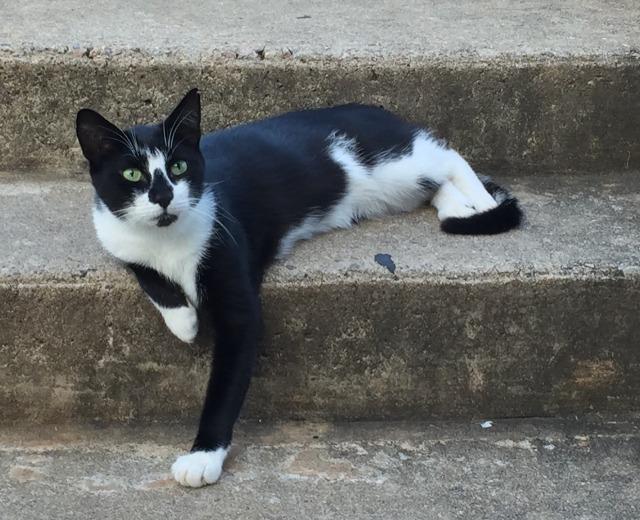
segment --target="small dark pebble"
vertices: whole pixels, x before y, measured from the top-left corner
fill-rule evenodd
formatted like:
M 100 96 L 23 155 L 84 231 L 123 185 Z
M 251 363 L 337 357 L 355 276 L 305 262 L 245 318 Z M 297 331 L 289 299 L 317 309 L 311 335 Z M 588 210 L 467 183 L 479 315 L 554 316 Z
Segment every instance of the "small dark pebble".
M 374 256 L 375 262 L 384 267 L 388 269 L 390 273 L 395 274 L 396 266 L 392 259 L 391 255 L 387 254 L 379 253 Z

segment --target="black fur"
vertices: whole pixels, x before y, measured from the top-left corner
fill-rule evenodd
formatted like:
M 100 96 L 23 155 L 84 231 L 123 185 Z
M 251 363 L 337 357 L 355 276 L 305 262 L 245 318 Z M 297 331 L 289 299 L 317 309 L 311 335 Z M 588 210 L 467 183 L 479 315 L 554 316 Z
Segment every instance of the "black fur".
M 505 190 L 489 179 L 482 179 L 483 184 L 487 190 L 499 203 L 497 207 L 491 210 L 465 218 L 448 218 L 441 222 L 441 229 L 445 232 L 450 234 L 473 235 L 491 235 L 503 233 L 519 227 L 522 223 L 523 213 L 519 206 L 518 201 Z
M 163 307 L 170 308 L 175 308 L 187 305 L 187 300 L 180 286 L 166 278 L 153 269 L 148 268 L 137 264 L 129 264 L 129 267 L 135 275 L 141 287 L 152 301 Z

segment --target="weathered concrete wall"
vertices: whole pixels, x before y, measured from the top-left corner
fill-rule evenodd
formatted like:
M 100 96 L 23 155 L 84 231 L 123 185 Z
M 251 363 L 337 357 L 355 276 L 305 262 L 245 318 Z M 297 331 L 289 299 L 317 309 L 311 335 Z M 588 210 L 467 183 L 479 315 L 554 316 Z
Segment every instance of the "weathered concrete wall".
M 344 418 L 555 415 L 588 411 L 640 410 L 640 199 L 640 175 L 526 176 L 508 183 L 528 213 L 524 228 L 516 232 L 490 237 L 453 237 L 439 232 L 436 216 L 429 209 L 370 222 L 299 244 L 292 255 L 269 270 L 264 293 L 266 337 L 246 413 L 255 418 Z M 174 339 L 129 275 L 102 252 L 89 220 L 91 187 L 70 179 L 37 182 L 0 181 L 0 377 L 0 421 L 51 422 L 93 419 L 113 420 L 196 417 L 207 373 L 207 340 L 192 348 Z M 395 275 L 374 261 L 376 253 L 390 253 L 396 265 Z
M 429 126 L 448 139 L 482 171 L 514 174 L 559 171 L 607 171 L 640 168 L 640 61 L 633 55 L 595 59 L 494 58 L 488 61 L 464 59 L 272 59 L 263 61 L 220 57 L 208 59 L 159 58 L 136 53 L 113 55 L 97 52 L 85 54 L 42 53 L 0 56 L 0 170 L 34 170 L 82 172 L 85 168 L 74 134 L 75 114 L 80 107 L 95 108 L 120 125 L 160 120 L 187 89 L 197 86 L 203 91 L 205 129 L 212 129 L 293 109 L 356 101 L 383 105 L 415 121 Z
M 253 418 L 403 418 L 473 416 L 539 416 L 586 412 L 637 410 L 640 406 L 640 321 L 640 280 L 636 277 L 581 279 L 538 279 L 468 283 L 401 282 L 351 283 L 268 287 L 264 294 L 267 330 L 264 347 L 245 412 Z M 0 420 L 7 422 L 60 422 L 79 419 L 115 420 L 188 418 L 198 414 L 207 373 L 208 341 L 203 338 L 196 347 L 183 345 L 169 336 L 159 318 L 133 283 L 77 283 L 0 285 L 3 308 L 0 327 Z

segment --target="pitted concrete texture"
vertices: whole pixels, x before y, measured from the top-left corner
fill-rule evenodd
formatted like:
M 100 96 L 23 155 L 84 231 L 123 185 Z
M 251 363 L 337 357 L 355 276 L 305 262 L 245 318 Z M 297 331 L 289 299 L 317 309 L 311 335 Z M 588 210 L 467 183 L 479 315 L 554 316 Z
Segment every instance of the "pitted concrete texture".
M 461 150 L 475 165 L 492 173 L 513 174 L 565 171 L 607 171 L 640 168 L 640 140 L 636 122 L 640 119 L 640 39 L 637 31 L 640 12 L 639 2 L 565 1 L 500 1 L 388 2 L 323 2 L 315 4 L 289 1 L 191 2 L 172 5 L 164 1 L 114 1 L 91 7 L 76 0 L 52 3 L 41 0 L 3 4 L 0 30 L 0 169 L 76 173 L 85 169 L 74 131 L 74 116 L 81 107 L 95 108 L 121 125 L 158 121 L 188 89 L 198 86 L 203 92 L 203 128 L 209 130 L 296 109 L 352 102 L 379 104 L 431 129 Z
M 156 54 L 174 51 L 190 56 L 225 51 L 255 58 L 263 47 L 266 59 L 288 52 L 307 57 L 413 57 L 459 55 L 491 57 L 507 54 L 558 56 L 624 54 L 640 51 L 638 29 L 640 6 L 633 0 L 616 1 L 590 0 L 533 0 L 514 2 L 503 0 L 480 1 L 464 0 L 425 1 L 411 0 L 400 3 L 388 0 L 372 4 L 366 0 L 310 2 L 291 0 L 215 2 L 201 1 L 174 4 L 161 0 L 117 0 L 88 8 L 82 0 L 65 0 L 54 4 L 41 0 L 27 0 L 23 2 L 9 2 L 3 6 L 0 45 L 9 49 L 34 48 L 76 52 L 80 49 L 106 47 L 114 50 L 137 49 Z
M 640 172 L 614 174 L 513 178 L 497 179 L 518 197 L 526 214 L 523 230 L 491 237 L 454 237 L 440 232 L 434 209 L 426 208 L 410 213 L 364 222 L 347 230 L 339 230 L 298 243 L 292 255 L 272 268 L 266 284 L 320 284 L 378 280 L 419 282 L 427 280 L 495 280 L 538 277 L 624 277 L 640 274 Z M 92 188 L 87 174 L 82 181 L 64 179 L 50 180 L 45 176 L 33 178 L 7 174 L 0 177 L 0 217 L 4 225 L 0 230 L 0 276 L 7 281 L 14 279 L 100 280 L 129 278 L 103 251 L 97 241 L 91 220 Z M 373 259 L 377 253 L 390 254 L 396 266 L 394 275 Z
M 193 491 L 178 487 L 167 472 L 176 455 L 187 448 L 192 429 L 163 426 L 128 428 L 80 428 L 39 431 L 0 430 L 0 500 L 3 518 L 14 520 L 187 518 L 192 519 L 218 518 L 248 520 L 268 519 L 413 520 L 419 519 L 536 520 L 636 520 L 640 515 L 640 429 L 636 418 L 613 418 L 569 421 L 549 420 L 496 421 L 484 430 L 479 423 L 375 423 L 335 425 L 316 423 L 283 423 L 275 425 L 240 425 L 235 444 L 219 484 Z
M 244 414 L 253 418 L 394 418 L 551 415 L 590 411 L 628 411 L 640 408 L 640 274 L 640 178 L 637 174 L 596 176 L 527 178 L 509 182 L 528 214 L 524 229 L 497 237 L 452 237 L 440 233 L 434 212 L 429 209 L 363 224 L 350 230 L 331 233 L 299 245 L 291 257 L 272 268 L 263 291 L 266 335 Z M 173 338 L 129 274 L 99 250 L 89 218 L 90 186 L 75 181 L 23 182 L 6 180 L 0 191 L 2 277 L 0 281 L 0 418 L 6 422 L 50 423 L 89 419 L 114 420 L 191 417 L 198 414 L 207 375 L 210 341 L 205 331 L 194 346 L 186 346 Z M 377 254 L 388 254 L 396 265 L 395 274 L 374 260 Z

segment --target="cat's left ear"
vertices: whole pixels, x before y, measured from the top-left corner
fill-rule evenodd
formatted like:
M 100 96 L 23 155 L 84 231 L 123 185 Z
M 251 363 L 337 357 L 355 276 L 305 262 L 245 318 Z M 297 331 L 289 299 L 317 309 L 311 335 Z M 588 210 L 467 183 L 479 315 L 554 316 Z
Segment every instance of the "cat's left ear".
M 95 111 L 88 109 L 83 109 L 78 112 L 76 120 L 76 133 L 83 153 L 90 163 L 95 163 L 109 154 L 114 152 L 116 148 L 127 144 L 127 138 L 121 130 Z
M 167 138 L 174 143 L 182 142 L 197 147 L 201 136 L 200 127 L 201 112 L 200 95 L 198 89 L 191 89 L 185 96 L 163 123 Z

